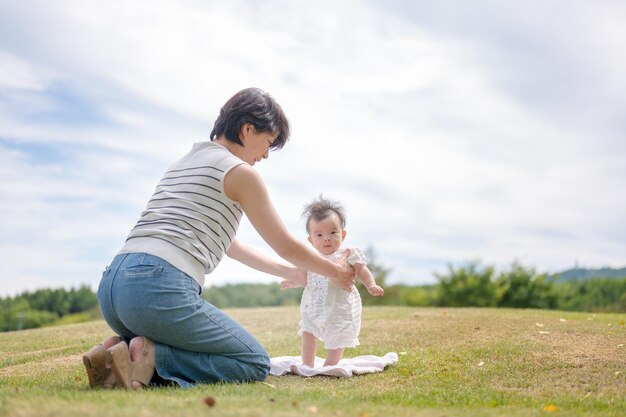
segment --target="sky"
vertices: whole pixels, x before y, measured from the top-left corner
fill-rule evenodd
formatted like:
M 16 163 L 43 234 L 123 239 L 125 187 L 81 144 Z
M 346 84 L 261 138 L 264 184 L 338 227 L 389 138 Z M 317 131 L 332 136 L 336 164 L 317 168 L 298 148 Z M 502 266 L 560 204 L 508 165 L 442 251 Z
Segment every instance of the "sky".
M 289 144 L 255 166 L 266 181 L 273 202 L 292 234 L 305 240 L 302 206 L 320 194 L 343 203 L 347 211 L 346 246 L 374 250 L 374 262 L 389 269 L 386 284 L 430 284 L 452 267 L 476 261 L 505 271 L 514 261 L 548 274 L 575 267 L 626 267 L 626 25 L 626 3 L 620 0 L 448 1 L 193 1 L 0 0 L 0 222 L 0 297 L 43 288 L 97 287 L 102 271 L 119 250 L 167 167 L 199 141 L 207 141 L 219 108 L 236 92 L 251 85 L 267 91 L 283 106 L 293 128 Z M 278 280 L 227 259 L 207 279 L 207 286 L 244 282 L 274 282 Z M 276 256 L 245 220 L 237 238 L 272 256 Z

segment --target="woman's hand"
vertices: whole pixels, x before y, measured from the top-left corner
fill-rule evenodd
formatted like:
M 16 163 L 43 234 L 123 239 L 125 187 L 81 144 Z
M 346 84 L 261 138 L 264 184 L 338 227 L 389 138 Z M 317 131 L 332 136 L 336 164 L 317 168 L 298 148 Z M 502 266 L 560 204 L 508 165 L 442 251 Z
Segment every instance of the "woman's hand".
M 307 271 L 303 270 L 299 268 L 294 267 L 289 271 L 288 275 L 283 276 L 284 280 L 280 284 L 281 290 L 293 288 L 301 288 L 306 286 L 307 280 Z
M 328 277 L 334 285 L 346 291 L 352 291 L 356 277 L 354 269 L 348 264 L 347 259 L 350 254 L 350 250 L 346 249 L 342 255 L 334 262 L 338 268 L 338 275 Z

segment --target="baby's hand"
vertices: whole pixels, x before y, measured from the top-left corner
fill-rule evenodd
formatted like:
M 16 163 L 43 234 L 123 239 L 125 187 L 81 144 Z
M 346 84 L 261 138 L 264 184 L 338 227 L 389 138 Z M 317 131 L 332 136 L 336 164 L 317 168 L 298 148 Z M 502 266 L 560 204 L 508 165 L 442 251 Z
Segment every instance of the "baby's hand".
M 367 287 L 368 292 L 372 295 L 375 296 L 383 296 L 384 294 L 384 289 L 381 287 L 375 284 L 370 285 L 372 286 Z

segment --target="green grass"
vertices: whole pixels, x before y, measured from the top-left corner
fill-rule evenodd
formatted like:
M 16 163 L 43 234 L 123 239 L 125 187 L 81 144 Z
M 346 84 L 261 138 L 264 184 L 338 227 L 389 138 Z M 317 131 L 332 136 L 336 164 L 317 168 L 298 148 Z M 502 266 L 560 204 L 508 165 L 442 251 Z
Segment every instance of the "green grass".
M 0 334 L 0 416 L 177 416 L 350 416 L 359 417 L 390 416 L 626 416 L 626 315 L 527 310 L 409 308 L 403 307 L 365 307 L 359 348 L 347 350 L 346 357 L 367 354 L 383 355 L 391 350 L 399 353 L 399 363 L 381 373 L 341 379 L 328 377 L 305 378 L 294 376 L 270 377 L 263 383 L 202 385 L 191 389 L 157 388 L 136 392 L 117 390 L 89 390 L 80 355 L 110 334 L 105 322 L 99 321 Z M 296 332 L 299 315 L 297 307 L 228 310 L 230 314 L 259 338 L 272 356 L 299 355 L 299 339 Z M 209 408 L 202 400 L 209 396 L 215 398 L 215 405 Z

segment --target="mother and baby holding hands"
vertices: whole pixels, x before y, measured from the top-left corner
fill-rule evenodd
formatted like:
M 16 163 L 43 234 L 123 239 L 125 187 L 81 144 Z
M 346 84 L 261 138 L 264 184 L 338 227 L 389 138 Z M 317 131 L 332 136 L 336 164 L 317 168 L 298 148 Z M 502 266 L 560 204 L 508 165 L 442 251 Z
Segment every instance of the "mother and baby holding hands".
M 175 384 L 186 387 L 199 383 L 250 381 L 264 380 L 270 372 L 270 359 L 266 351 L 250 333 L 223 312 L 201 297 L 205 276 L 213 271 L 226 255 L 254 269 L 283 278 L 282 288 L 305 287 L 301 305 L 302 361 L 312 367 L 318 339 L 325 342 L 328 353 L 325 365 L 337 365 L 345 347 L 357 346 L 360 326 L 361 300 L 354 284 L 356 274 L 374 297 L 383 295 L 383 289 L 376 284 L 360 250 L 340 248 L 345 235 L 345 215 L 342 207 L 321 197 L 306 207 L 308 239 L 316 251 L 290 234 L 275 209 L 263 181 L 253 165 L 268 157 L 268 151 L 282 149 L 289 137 L 289 123 L 281 108 L 271 96 L 258 88 L 247 88 L 235 94 L 221 109 L 210 136 L 211 141 L 194 144 L 191 150 L 167 170 L 122 248 L 104 272 L 98 290 L 98 298 L 103 317 L 116 334 L 82 355 L 91 387 L 120 387 L 138 389 L 151 384 Z M 285 262 L 277 261 L 238 241 L 234 236 L 244 213 L 259 234 Z

